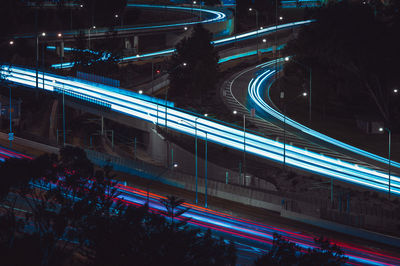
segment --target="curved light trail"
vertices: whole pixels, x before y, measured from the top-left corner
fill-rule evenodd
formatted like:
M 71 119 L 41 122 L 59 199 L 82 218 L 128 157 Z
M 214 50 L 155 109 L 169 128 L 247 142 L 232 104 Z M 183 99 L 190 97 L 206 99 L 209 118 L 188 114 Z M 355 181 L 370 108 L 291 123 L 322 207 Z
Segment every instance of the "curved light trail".
M 283 144 L 252 133 L 245 133 L 245 137 L 242 130 L 206 119 L 202 116 L 190 113 L 173 107 L 173 104 L 149 97 L 145 98 L 135 93 L 108 86 L 50 74 L 41 72 L 39 76 L 39 82 L 41 89 L 51 92 L 65 93 L 72 97 L 77 97 L 81 100 L 84 95 L 86 100 L 96 104 L 102 103 L 114 111 L 160 125 L 193 136 L 197 133 L 198 138 L 206 139 L 205 131 L 209 141 L 238 150 L 247 152 L 277 162 L 283 162 Z M 290 145 L 286 145 L 286 163 L 294 167 L 339 179 L 381 191 L 388 191 L 388 178 L 387 174 L 345 162 L 295 147 Z M 280 233 L 290 240 L 305 248 L 314 246 L 311 237 L 238 218 L 199 207 L 194 205 L 185 204 L 192 209 L 184 215 L 191 218 L 190 223 L 263 243 L 270 243 L 274 232 Z M 353 247 L 340 243 L 353 263 L 359 263 L 375 265 L 400 265 L 400 259 Z M 6 80 L 18 85 L 35 88 L 36 84 L 36 74 L 34 70 L 24 68 L 1 65 L 0 72 Z M 119 185 L 122 198 L 132 204 L 143 204 L 146 192 L 125 186 Z M 274 76 L 275 71 L 269 70 L 262 73 L 250 83 L 252 97 L 258 101 L 262 84 Z M 212 42 L 215 46 L 258 36 L 276 30 L 277 26 L 219 40 Z M 1 159 L 13 157 L 24 158 L 30 157 L 18 154 L 6 149 L 0 148 Z M 400 178 L 392 175 L 392 193 L 400 196 Z M 155 202 L 160 196 L 150 193 L 152 201 L 150 206 L 154 209 L 161 210 L 161 205 Z M 310 23 L 310 21 L 280 25 L 278 28 L 287 28 Z M 379 161 L 386 162 L 384 158 L 371 154 L 365 153 L 365 155 Z M 174 52 L 171 50 L 165 50 L 148 56 L 157 56 Z M 282 114 L 276 113 L 277 118 L 282 118 Z M 216 19 L 226 19 L 217 15 Z M 260 103 L 263 108 L 269 109 L 265 105 Z M 206 12 L 203 8 L 200 12 Z M 309 132 L 310 129 L 303 129 Z
M 280 163 L 285 159 L 287 165 L 318 174 L 331 177 L 381 191 L 388 191 L 388 178 L 387 174 L 325 156 L 286 144 L 286 150 L 284 154 L 284 144 L 252 133 L 245 133 L 245 140 L 242 130 L 216 122 L 186 111 L 175 108 L 171 105 L 165 106 L 162 100 L 150 97 L 144 99 L 135 93 L 105 85 L 44 73 L 44 82 L 42 73 L 38 75 L 40 88 L 47 91 L 60 93 L 64 91 L 67 95 L 98 104 L 107 106 L 113 111 L 137 118 L 187 134 L 194 136 L 198 127 L 197 134 L 199 138 L 205 139 L 205 131 L 209 141 L 238 150 L 243 151 L 245 146 L 245 151 L 252 154 Z M 18 67 L 9 67 L 2 65 L 1 73 L 7 81 L 33 88 L 36 86 L 36 71 Z M 391 192 L 400 196 L 400 177 L 392 175 L 391 180 Z M 261 79 L 273 77 L 274 72 L 270 71 L 257 77 L 256 84 Z
M 120 32 L 132 31 L 145 30 L 159 30 L 166 29 L 183 27 L 188 25 L 212 23 L 221 22 L 227 19 L 227 15 L 223 12 L 209 9 L 203 9 L 187 7 L 173 6 L 152 5 L 132 4 L 127 3 L 127 7 L 152 8 L 159 9 L 163 9 L 185 11 L 190 12 L 194 11 L 199 12 L 201 11 L 205 15 L 203 20 L 188 22 L 175 23 L 167 24 L 147 25 L 143 26 L 127 26 L 114 28 L 115 31 Z M 22 38 L 36 38 L 36 35 L 28 34 L 23 34 L 14 36 L 15 39 Z M 79 34 L 79 30 L 69 31 L 63 32 L 63 36 L 74 36 Z M 94 34 L 102 33 L 106 33 L 110 31 L 109 28 L 99 28 L 95 30 Z M 46 33 L 46 36 L 53 37 L 57 37 L 58 32 L 51 33 Z
M 258 38 L 265 35 L 270 34 L 276 31 L 294 28 L 307 25 L 313 22 L 315 20 L 306 20 L 304 21 L 294 22 L 283 24 L 276 26 L 272 26 L 265 28 L 256 30 L 217 40 L 210 42 L 215 46 L 226 45 L 232 43 L 249 39 Z M 174 48 L 170 48 L 172 49 L 168 49 L 140 55 L 140 54 L 135 55 L 121 58 L 120 61 L 122 63 L 131 61 L 135 61 L 149 59 L 154 57 L 169 56 L 173 54 L 177 50 Z M 53 64 L 51 68 L 59 69 L 63 69 L 70 68 L 74 66 L 74 62 L 66 62 L 62 64 Z M 54 50 L 56 49 L 53 45 L 48 49 Z M 69 47 L 67 51 L 72 51 L 75 49 Z M 261 52 L 266 49 L 260 49 Z M 253 55 L 249 54 L 245 56 Z M 96 53 L 91 51 L 89 52 Z
M 256 66 L 262 69 L 258 72 L 258 76 L 251 80 L 248 87 L 248 94 L 250 97 L 250 101 L 255 104 L 259 112 L 264 112 L 282 122 L 284 119 L 284 115 L 279 112 L 265 102 L 263 97 L 266 88 L 268 91 L 268 96 L 270 86 L 275 80 L 276 70 L 269 68 L 275 64 L 275 61 L 272 61 Z M 286 124 L 306 134 L 346 150 L 383 163 L 388 164 L 388 159 L 360 149 L 332 138 L 309 128 L 287 117 L 285 118 Z M 400 168 L 400 163 L 391 160 L 391 165 Z M 277 63 L 283 63 L 284 59 L 279 59 Z

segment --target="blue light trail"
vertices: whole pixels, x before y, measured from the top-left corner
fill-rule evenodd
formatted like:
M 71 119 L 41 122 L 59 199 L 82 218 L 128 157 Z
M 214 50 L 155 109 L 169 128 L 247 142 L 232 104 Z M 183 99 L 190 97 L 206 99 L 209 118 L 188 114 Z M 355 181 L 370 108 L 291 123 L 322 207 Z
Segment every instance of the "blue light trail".
M 293 22 L 280 25 L 276 26 L 272 26 L 264 29 L 260 29 L 253 31 L 213 41 L 211 43 L 216 46 L 224 45 L 232 43 L 249 39 L 256 38 L 281 30 L 289 29 L 302 26 L 307 25 L 313 22 L 315 20 L 304 20 L 306 21 Z M 140 53 L 134 56 L 124 57 L 120 59 L 120 62 L 123 63 L 131 61 L 136 61 L 153 58 L 153 57 L 170 56 L 176 51 L 173 47 L 172 49 L 168 49 L 140 55 Z M 67 62 L 62 64 L 62 68 L 64 69 L 73 67 L 74 63 Z M 59 69 L 61 68 L 61 64 L 54 64 L 51 68 Z M 55 50 L 55 46 L 51 46 L 50 49 Z M 68 51 L 72 51 L 75 49 L 70 47 Z
M 263 100 L 264 90 L 267 89 L 267 93 L 269 98 L 269 92 L 270 86 L 275 80 L 275 78 L 271 78 L 276 75 L 276 71 L 269 68 L 269 67 L 274 65 L 276 61 L 271 61 L 258 66 L 262 68 L 257 77 L 252 79 L 249 84 L 248 89 L 248 93 L 250 97 L 251 102 L 255 104 L 259 108 L 258 110 L 263 111 L 277 119 L 283 122 L 284 118 L 283 114 L 282 114 L 270 106 Z M 388 159 L 379 156 L 355 147 L 332 138 L 309 128 L 287 117 L 286 118 L 286 124 L 299 130 L 304 133 L 341 148 L 349 151 L 353 153 L 358 154 L 363 156 L 383 163 L 388 164 Z M 400 166 L 399 162 L 392 161 L 391 164 L 399 168 Z M 285 61 L 279 58 L 278 63 L 282 63 Z
M 163 104 L 161 100 L 151 97 L 147 100 L 139 98 L 137 94 L 105 85 L 87 82 L 46 73 L 45 72 L 43 89 L 51 92 L 58 91 L 54 88 L 61 87 L 67 91 L 81 95 L 96 99 L 110 106 L 111 110 L 117 112 L 170 128 L 179 132 L 193 136 L 195 135 L 195 128 L 188 125 L 197 125 L 197 134 L 199 138 L 205 139 L 205 131 L 209 141 L 241 151 L 244 145 L 243 130 L 209 120 L 200 115 L 196 115 Z M 325 156 L 286 144 L 286 164 L 298 168 L 318 174 L 335 178 L 339 180 L 356 184 L 384 192 L 388 191 L 388 178 L 387 174 Z M 251 133 L 246 133 L 246 152 L 280 163 L 283 162 L 283 144 L 279 142 Z M 1 73 L 5 79 L 11 82 L 33 88 L 36 86 L 36 74 L 34 70 L 24 68 L 1 66 Z M 400 195 L 400 177 L 391 175 L 391 192 L 396 195 Z M 254 84 L 258 84 L 259 80 L 273 77 L 275 71 L 269 71 L 257 77 Z M 42 74 L 39 74 L 39 84 L 43 84 Z

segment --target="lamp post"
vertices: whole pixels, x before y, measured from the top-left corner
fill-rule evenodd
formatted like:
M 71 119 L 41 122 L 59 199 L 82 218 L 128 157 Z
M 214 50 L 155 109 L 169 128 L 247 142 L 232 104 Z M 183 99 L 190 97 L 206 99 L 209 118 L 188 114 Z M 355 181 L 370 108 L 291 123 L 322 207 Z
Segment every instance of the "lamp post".
M 168 89 L 169 87 L 166 88 L 165 103 L 165 127 L 167 131 L 167 105 L 168 93 Z M 168 72 L 170 73 L 174 72 L 177 68 L 183 66 L 181 67 L 186 67 L 188 63 L 184 62 L 180 64 L 179 64 L 176 66 L 171 70 Z
M 283 169 L 287 168 L 286 167 L 286 105 L 291 103 L 298 99 L 300 97 L 306 97 L 308 93 L 304 92 L 302 93 L 297 96 L 290 101 L 286 103 L 284 101 L 284 92 L 282 91 L 281 90 L 280 97 L 283 102 L 283 142 Z
M 10 149 L 12 146 L 12 141 L 14 137 L 12 131 L 12 103 L 11 86 L 7 86 L 9 87 L 9 112 L 10 126 L 9 124 L 10 130 L 9 137 L 10 145 Z
M 206 209 L 208 207 L 207 198 L 207 188 L 208 170 L 207 166 L 208 158 L 208 150 L 207 152 L 208 146 L 208 133 L 205 131 L 197 128 L 197 120 L 201 117 L 197 117 L 196 119 L 195 117 L 195 122 L 194 126 L 189 122 L 185 120 L 179 120 L 182 122 L 190 126 L 195 128 L 195 170 L 196 182 L 195 201 L 197 205 L 198 203 L 198 150 L 197 139 L 198 139 L 197 135 L 197 131 L 202 131 L 205 135 L 205 205 Z
M 61 68 L 60 68 L 62 71 L 63 67 L 63 62 L 64 48 L 64 44 L 63 35 L 62 33 L 58 33 L 57 36 L 60 40 L 61 39 L 60 48 L 60 52 Z
M 388 133 L 388 194 L 390 200 L 391 194 L 391 130 L 389 128 L 385 128 L 381 127 L 380 129 L 379 127 L 379 131 L 384 132 L 382 131 L 387 131 Z
M 258 42 L 259 31 L 258 20 L 258 11 L 257 9 L 249 8 L 249 11 L 252 12 L 254 10 L 256 14 L 256 27 L 257 33 L 256 37 L 257 49 L 257 56 L 259 51 Z
M 246 116 L 247 115 L 243 114 L 243 167 L 243 185 L 245 185 L 246 171 Z M 236 116 L 237 112 L 235 109 L 233 112 L 234 116 L 235 114 Z
M 88 46 L 90 51 L 91 47 L 91 31 L 92 29 L 96 29 L 96 26 L 93 26 L 89 28 L 88 33 L 88 37 L 89 45 Z
M 288 61 L 292 61 L 298 64 L 303 67 L 307 70 L 309 71 L 309 121 L 311 124 L 312 118 L 312 68 L 301 63 L 289 57 L 285 57 L 285 61 L 288 62 Z
M 169 170 L 172 169 L 173 171 L 173 169 L 178 167 L 178 163 L 176 162 L 174 162 L 158 174 L 154 179 L 156 179 L 160 177 Z M 150 179 L 147 183 L 147 197 L 146 195 L 147 200 L 147 204 L 149 204 L 149 190 L 150 184 L 151 184 L 153 179 Z
M 38 86 L 39 72 L 38 67 L 39 69 L 39 34 L 36 34 L 36 91 L 38 90 Z M 44 33 L 43 31 L 40 35 L 40 36 L 45 37 L 46 35 L 45 31 Z
M 247 115 L 243 114 L 243 152 L 244 150 L 243 155 L 243 185 L 245 185 L 246 173 L 246 116 Z

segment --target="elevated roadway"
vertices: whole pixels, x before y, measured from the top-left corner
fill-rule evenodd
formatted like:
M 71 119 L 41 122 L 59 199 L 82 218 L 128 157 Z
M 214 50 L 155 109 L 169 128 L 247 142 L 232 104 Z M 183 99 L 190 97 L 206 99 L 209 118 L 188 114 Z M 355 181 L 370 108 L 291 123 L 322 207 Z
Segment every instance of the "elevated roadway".
M 364 167 L 328 156 L 324 156 L 295 146 L 285 145 L 281 142 L 272 140 L 260 134 L 245 132 L 240 128 L 225 123 L 212 120 L 200 115 L 166 105 L 155 98 L 144 98 L 138 94 L 109 86 L 44 73 L 38 76 L 42 91 L 53 93 L 64 93 L 70 97 L 77 97 L 91 104 L 97 104 L 103 109 L 105 105 L 113 112 L 121 113 L 125 115 L 141 119 L 160 126 L 203 139 L 231 148 L 249 153 L 279 163 L 284 162 L 289 166 L 359 185 L 384 192 L 388 192 L 388 177 L 387 173 Z M 1 74 L 9 82 L 28 87 L 35 88 L 36 84 L 36 71 L 18 67 L 9 67 L 2 65 Z M 394 175 L 390 177 L 392 182 L 391 193 L 395 195 L 400 195 L 400 177 Z M 374 155 L 374 160 L 385 162 L 384 158 Z M 399 163 L 393 161 L 393 166 L 398 167 Z M 267 77 L 273 77 L 272 73 Z

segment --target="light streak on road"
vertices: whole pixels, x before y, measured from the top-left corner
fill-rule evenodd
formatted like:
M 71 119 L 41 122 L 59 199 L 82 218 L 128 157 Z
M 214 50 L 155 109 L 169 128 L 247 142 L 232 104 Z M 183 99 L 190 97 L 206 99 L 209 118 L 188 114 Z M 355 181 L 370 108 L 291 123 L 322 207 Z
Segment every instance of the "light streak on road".
M 0 161 L 4 162 L 7 159 L 13 158 L 22 159 L 32 159 L 31 157 L 20 153 L 18 153 L 12 150 L 8 149 L 5 148 L 0 146 Z
M 238 218 L 234 216 L 192 204 L 184 203 L 182 207 L 190 209 L 181 216 L 184 218 L 189 218 L 188 224 L 204 229 L 210 229 L 228 239 L 234 241 L 240 253 L 244 252 L 252 254 L 252 259 L 254 259 L 262 254 L 272 245 L 273 235 L 275 233 L 282 235 L 285 239 L 295 243 L 304 249 L 312 248 L 316 247 L 314 241 L 315 236 L 289 230 L 256 222 L 246 219 Z M 374 250 L 359 246 L 349 244 L 344 242 L 332 240 L 331 243 L 340 246 L 349 260 L 350 264 L 387 265 L 400 265 L 400 258 L 391 255 L 378 252 Z M 118 191 L 118 198 L 129 205 L 142 206 L 148 202 L 151 211 L 161 214 L 166 209 L 159 201 L 167 198 L 157 194 L 118 183 L 116 187 Z M 27 158 L 32 159 L 31 157 L 0 147 L 0 153 L 6 153 L 9 157 L 18 158 Z M 38 188 L 47 189 L 47 187 L 40 186 Z M 174 219 L 182 219 L 178 217 Z
M 135 31 L 163 30 L 165 29 L 182 28 L 189 25 L 213 23 L 221 22 L 226 20 L 227 16 L 224 12 L 208 9 L 193 8 L 189 7 L 171 6 L 154 5 L 134 4 L 127 4 L 127 7 L 150 8 L 165 10 L 174 10 L 190 12 L 196 11 L 197 12 L 202 12 L 202 14 L 207 14 L 207 16 L 203 16 L 204 19 L 200 21 L 187 21 L 179 23 L 172 23 L 168 24 L 162 23 L 155 25 L 133 26 L 115 27 L 114 30 L 119 33 Z M 69 36 L 73 37 L 79 34 L 81 30 L 76 30 L 72 31 L 67 31 L 63 32 L 64 38 Z M 107 27 L 103 28 L 96 28 L 94 35 L 107 33 L 111 30 Z M 28 34 L 22 34 L 12 37 L 16 39 L 21 38 L 31 38 L 36 37 L 36 35 Z M 46 34 L 47 37 L 57 37 L 59 32 L 47 33 Z
M 275 63 L 275 61 L 270 61 L 255 67 L 260 69 L 256 77 L 251 80 L 248 87 L 248 94 L 250 97 L 250 101 L 255 104 L 258 112 L 264 112 L 269 115 L 282 122 L 283 122 L 284 118 L 283 114 L 273 108 L 266 103 L 263 96 L 266 88 L 268 91 L 271 85 L 275 80 L 276 69 L 270 69 Z M 388 164 L 388 159 L 360 149 L 332 138 L 309 128 L 287 117 L 286 118 L 286 124 L 306 134 L 346 150 L 383 163 Z M 392 161 L 391 163 L 393 166 L 400 167 L 400 163 Z M 284 59 L 279 59 L 277 63 L 283 63 Z M 373 170 L 368 171 L 373 173 Z
M 210 42 L 215 46 L 226 45 L 234 42 L 241 41 L 249 39 L 258 38 L 264 35 L 270 34 L 276 31 L 276 30 L 280 31 L 281 30 L 290 29 L 302 26 L 308 25 L 315 20 L 304 20 L 306 21 L 292 22 L 276 26 L 278 27 L 273 26 L 263 29 L 256 30 L 217 40 Z M 121 58 L 120 61 L 122 63 L 126 62 L 143 60 L 148 59 L 155 57 L 170 56 L 177 50 L 173 48 L 172 49 L 168 49 L 140 55 L 140 54 L 135 55 Z M 62 64 L 56 64 L 52 65 L 52 68 L 59 69 L 65 69 L 73 67 L 74 63 L 72 62 L 67 62 Z M 77 49 L 71 48 L 66 51 L 73 51 Z M 48 49 L 53 50 L 56 48 L 52 46 Z M 246 56 L 252 55 L 251 53 Z M 96 52 L 91 51 L 92 53 Z
M 156 98 L 148 97 L 148 101 L 140 97 L 135 93 L 109 86 L 45 73 L 43 83 L 43 75 L 39 74 L 39 84 L 44 84 L 44 90 L 52 92 L 60 92 L 62 88 L 66 94 L 72 97 L 76 95 L 85 96 L 88 101 L 93 103 L 100 102 L 110 107 L 112 111 L 117 112 L 163 126 L 192 136 L 196 135 L 195 128 L 189 125 L 197 124 L 197 137 L 204 139 L 207 131 L 208 141 L 241 151 L 243 151 L 244 142 L 242 129 L 207 119 L 203 116 L 194 114 L 181 109 L 173 108 L 172 105 L 166 106 L 163 101 Z M 307 171 L 381 191 L 388 192 L 388 174 L 366 168 L 329 157 L 286 144 L 286 164 Z M 246 152 L 275 162 L 282 163 L 284 154 L 283 143 L 279 142 L 248 132 L 246 136 Z M 2 66 L 1 74 L 9 81 L 32 88 L 36 87 L 36 74 L 34 70 L 17 67 Z M 391 179 L 391 192 L 396 195 L 400 195 L 400 177 L 393 175 Z M 257 77 L 257 82 L 252 82 L 257 85 L 259 80 L 273 77 L 274 72 L 270 71 Z M 82 101 L 85 97 L 80 97 Z M 167 123 L 164 122 L 167 117 Z
M 201 207 L 192 204 L 184 203 L 183 207 L 190 209 L 181 216 L 190 219 L 188 223 L 194 226 L 207 229 L 211 229 L 215 232 L 220 233 L 226 238 L 234 241 L 239 248 L 240 254 L 240 247 L 249 246 L 254 248 L 248 250 L 255 257 L 257 257 L 272 245 L 273 234 L 277 233 L 281 235 L 286 239 L 297 244 L 304 249 L 316 247 L 314 240 L 315 236 L 309 235 L 259 223 L 250 220 L 238 218 L 231 215 Z M 373 250 L 333 240 L 331 242 L 341 247 L 349 259 L 350 264 L 387 265 L 399 265 L 400 259 L 391 255 L 377 252 Z M 121 194 L 118 197 L 127 203 L 134 204 L 138 206 L 143 205 L 147 202 L 147 192 L 143 190 L 119 184 L 117 187 Z M 167 198 L 153 193 L 149 193 L 149 206 L 152 211 L 160 212 L 165 211 L 165 207 L 159 201 Z

